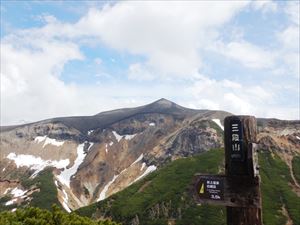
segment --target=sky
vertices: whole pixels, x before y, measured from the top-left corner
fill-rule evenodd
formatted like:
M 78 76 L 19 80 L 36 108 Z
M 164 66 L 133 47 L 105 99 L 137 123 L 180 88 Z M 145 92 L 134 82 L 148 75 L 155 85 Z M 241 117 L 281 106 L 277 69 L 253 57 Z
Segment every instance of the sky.
M 299 1 L 144 1 L 1 1 L 1 125 L 11 125 L 37 121 L 49 118 L 65 116 L 93 115 L 103 111 L 120 108 L 140 106 L 164 98 L 186 107 L 197 109 L 223 110 L 236 114 L 246 114 L 261 117 L 285 119 L 300 119 L 299 36 Z

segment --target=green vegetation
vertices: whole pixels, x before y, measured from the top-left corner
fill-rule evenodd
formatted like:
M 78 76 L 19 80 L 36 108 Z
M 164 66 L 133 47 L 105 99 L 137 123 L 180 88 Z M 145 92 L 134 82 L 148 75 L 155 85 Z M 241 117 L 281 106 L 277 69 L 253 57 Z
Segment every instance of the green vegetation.
M 294 173 L 295 178 L 300 185 L 300 156 L 294 156 L 293 160 L 292 161 L 293 175 Z
M 292 182 L 289 169 L 287 165 L 275 154 L 271 154 L 268 150 L 259 154 L 259 163 L 261 167 L 261 172 L 262 184 L 261 188 L 262 192 L 263 218 L 264 225 L 280 225 L 285 224 L 287 219 L 282 213 L 282 208 L 284 205 L 289 215 L 295 224 L 300 224 L 300 198 L 293 192 L 291 188 L 288 184 Z
M 167 220 L 171 218 L 176 218 L 176 224 L 188 224 L 192 225 L 201 224 L 220 225 L 225 224 L 225 211 L 224 207 L 211 206 L 203 205 L 199 207 L 195 205 L 193 200 L 190 195 L 189 191 L 191 182 L 193 177 L 196 172 L 211 174 L 217 173 L 222 162 L 224 153 L 222 150 L 212 150 L 198 156 L 176 160 L 158 171 L 151 174 L 142 180 L 132 185 L 121 192 L 114 195 L 106 200 L 78 210 L 79 215 L 91 216 L 99 214 L 104 214 L 107 216 L 111 216 L 114 220 L 119 221 L 125 224 L 129 224 L 133 218 L 138 217 L 140 224 L 148 225 L 153 224 L 167 224 Z
M 33 179 L 32 180 L 28 179 L 26 180 L 26 184 L 23 180 L 22 185 L 29 187 L 33 185 L 37 185 L 35 186 L 41 190 L 38 192 L 34 192 L 32 195 L 33 198 L 31 202 L 30 201 L 30 206 L 37 207 L 45 209 L 50 209 L 53 204 L 61 205 L 60 204 L 57 198 L 57 190 L 53 179 L 52 168 L 49 168 L 42 171 Z
M 57 190 L 53 180 L 52 168 L 47 168 L 39 173 L 34 179 L 29 179 L 29 177 L 26 177 L 20 178 L 22 186 L 26 189 L 30 189 L 37 190 L 30 196 L 34 198 L 29 202 L 31 203 L 25 202 L 21 203 L 21 205 L 14 204 L 6 206 L 5 207 L 5 203 L 11 199 L 9 196 L 5 196 L 1 198 L 0 199 L 0 211 L 6 210 L 10 210 L 14 208 L 26 207 L 29 203 L 32 207 L 37 207 L 50 210 L 53 204 L 60 205 L 60 204 L 57 198 Z
M 197 206 L 192 198 L 190 192 L 191 186 L 191 182 L 195 173 L 217 174 L 222 168 L 224 157 L 224 152 L 219 149 L 215 149 L 197 156 L 179 159 L 152 173 L 143 179 L 120 192 L 112 196 L 105 200 L 80 209 L 75 212 L 82 216 L 86 217 L 80 217 L 74 213 L 68 214 L 55 207 L 50 211 L 33 208 L 18 209 L 16 213 L 6 212 L 0 213 L 0 225 L 5 224 L 99 224 L 115 224 L 117 223 L 93 221 L 87 218 L 99 218 L 103 216 L 106 218 L 110 218 L 123 224 L 131 224 L 133 220 L 138 220 L 140 224 L 147 225 L 165 225 L 172 220 L 176 220 L 176 225 L 194 225 L 198 224 L 217 225 L 225 224 L 226 212 L 224 207 L 209 205 L 205 205 Z M 275 152 L 264 151 L 259 154 L 260 174 L 262 181 L 261 185 L 263 209 L 263 219 L 264 225 L 281 225 L 286 223 L 287 219 L 282 210 L 284 207 L 295 225 L 300 225 L 300 199 L 293 191 L 288 183 L 293 183 L 288 166 L 278 156 Z M 57 202 L 56 195 L 56 189 L 53 183 L 53 179 L 51 169 L 41 172 L 35 179 L 24 185 L 28 187 L 36 185 L 43 191 L 35 193 L 35 199 L 31 202 L 37 206 L 49 209 L 52 202 Z M 297 179 L 299 179 L 300 157 L 296 156 L 293 160 L 293 171 Z M 0 203 L 9 200 L 1 198 Z M 48 223 L 43 223 L 44 219 Z
M 74 213 L 69 214 L 61 211 L 61 209 L 54 205 L 51 211 L 46 210 L 32 207 L 28 208 L 21 209 L 17 209 L 16 212 L 10 212 L 8 211 L 0 212 L 0 225 L 118 225 L 118 223 L 112 222 L 107 220 L 105 221 L 94 221 L 86 217 L 82 217 Z
M 129 224 L 137 215 L 141 224 L 149 225 L 150 224 L 167 224 L 168 219 L 175 218 L 177 224 L 183 225 L 188 224 L 205 224 L 210 225 L 219 224 L 225 224 L 226 212 L 225 208 L 209 205 L 196 206 L 188 193 L 193 175 L 197 172 L 214 174 L 218 172 L 224 157 L 224 152 L 220 150 L 213 150 L 194 157 L 180 159 L 173 162 L 120 192 L 101 202 L 79 209 L 76 213 L 95 218 L 104 215 L 112 218 L 125 224 Z M 281 225 L 286 223 L 287 218 L 282 212 L 282 206 L 286 208 L 288 214 L 295 224 L 300 224 L 300 199 L 292 190 L 288 183 L 292 182 L 288 166 L 274 153 L 267 151 L 259 154 L 259 160 L 262 183 L 261 188 L 262 192 L 263 212 L 263 217 L 264 225 Z M 168 208 L 168 214 L 153 215 L 153 211 L 158 210 L 163 211 L 164 208 Z M 297 164 L 294 168 L 294 173 L 297 174 L 299 163 L 297 157 L 293 164 Z

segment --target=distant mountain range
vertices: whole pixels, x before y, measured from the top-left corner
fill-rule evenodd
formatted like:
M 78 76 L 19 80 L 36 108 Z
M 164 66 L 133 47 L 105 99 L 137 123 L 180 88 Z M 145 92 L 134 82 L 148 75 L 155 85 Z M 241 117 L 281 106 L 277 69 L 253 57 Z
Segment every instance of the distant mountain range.
M 0 210 L 8 209 L 12 210 L 18 207 L 29 205 L 45 208 L 50 208 L 53 203 L 60 204 L 67 212 L 101 201 L 133 184 L 135 185 L 154 171 L 159 171 L 167 165 L 177 159 L 191 157 L 201 154 L 210 150 L 223 147 L 223 121 L 225 117 L 232 114 L 224 111 L 202 110 L 197 110 L 185 108 L 165 99 L 161 99 L 150 104 L 135 108 L 128 108 L 99 113 L 93 116 L 67 117 L 55 118 L 23 125 L 1 127 L 0 158 Z M 293 159 L 300 155 L 300 121 L 289 121 L 258 118 L 259 142 L 259 148 L 274 152 L 285 164 L 290 172 L 291 176 L 289 187 L 299 196 L 300 188 L 297 174 L 293 173 Z M 129 218 L 128 223 L 135 218 Z

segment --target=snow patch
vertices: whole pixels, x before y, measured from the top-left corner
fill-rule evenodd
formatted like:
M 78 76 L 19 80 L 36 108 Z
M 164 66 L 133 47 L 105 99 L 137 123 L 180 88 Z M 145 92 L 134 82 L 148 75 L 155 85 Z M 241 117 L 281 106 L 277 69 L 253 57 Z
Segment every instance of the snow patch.
M 142 154 L 129 166 L 132 166 L 143 159 L 143 154 Z
M 68 196 L 65 190 L 63 189 L 62 189 L 64 196 L 63 195 L 63 200 L 62 204 L 65 210 L 69 213 L 71 212 L 71 210 L 68 206 L 67 204 L 68 200 Z
M 15 208 L 14 207 L 11 211 L 12 212 L 14 212 L 18 209 Z
M 95 130 L 90 130 L 86 133 L 89 135 L 91 135 L 94 131 Z
M 109 146 L 113 146 L 111 145 L 115 144 L 111 141 L 109 144 Z
M 124 137 L 120 135 L 115 131 L 111 132 L 113 133 L 118 142 Z
M 58 141 L 55 139 L 49 138 L 46 136 L 37 136 L 34 141 L 37 143 L 43 142 L 44 140 L 43 148 L 47 145 L 49 144 L 54 145 L 58 147 L 63 145 L 64 143 L 64 141 Z
M 117 178 L 123 171 L 118 175 L 114 175 L 113 179 L 105 185 L 99 196 L 100 197 L 96 200 L 99 201 L 104 200 L 106 195 L 106 193 L 109 187 Z
M 122 135 L 124 136 L 119 135 L 116 131 L 113 131 L 113 133 L 118 142 L 123 138 L 127 139 L 125 140 L 130 140 L 134 138 L 137 134 L 127 135 Z
M 33 140 L 37 143 L 39 143 L 45 141 L 45 138 L 46 140 L 47 136 L 38 136 Z
M 148 124 L 150 125 L 148 126 L 155 126 L 156 124 L 152 122 Z
M 284 135 L 285 136 L 290 135 L 294 133 L 294 130 L 286 128 L 287 129 L 285 129 L 279 133 L 281 134 L 279 135 Z
M 2 171 L 3 172 L 7 169 L 5 168 L 3 168 Z
M 220 119 L 212 119 L 213 123 L 214 121 L 224 132 L 224 126 L 221 124 Z
M 6 206 L 14 204 L 17 200 L 18 199 L 13 199 L 5 203 Z
M 142 175 L 135 179 L 133 183 L 139 180 L 147 175 L 152 172 L 156 170 L 158 168 L 156 166 L 152 165 L 148 167 Z
M 300 140 L 300 137 L 296 136 L 297 139 Z
M 108 152 L 108 144 L 105 144 L 105 150 L 107 154 Z
M 76 173 L 78 168 L 83 161 L 85 157 L 84 150 L 84 144 L 79 144 L 77 148 L 77 157 L 75 161 L 73 166 L 71 167 L 72 168 L 66 169 L 60 173 L 57 177 L 61 183 L 65 184 L 66 186 L 70 187 L 70 180 L 71 176 L 75 174 Z
M 3 195 L 6 195 L 11 189 L 12 188 L 8 188 L 4 191 Z
M 18 189 L 17 187 L 15 188 L 11 191 L 11 193 L 14 197 L 15 198 L 23 196 L 27 191 L 22 191 L 24 190 Z
M 88 153 L 94 144 L 93 142 L 89 142 L 90 145 L 89 146 L 87 151 Z
M 7 154 L 7 158 L 15 162 L 17 168 L 24 166 L 28 167 L 33 170 L 35 170 L 35 172 L 30 176 L 33 178 L 41 171 L 46 167 L 48 166 L 52 166 L 58 168 L 58 169 L 65 168 L 69 163 L 69 159 L 62 160 L 58 161 L 54 160 L 55 161 L 49 160 L 44 160 L 39 157 L 36 157 L 32 155 L 27 155 L 23 154 L 17 155 L 14 153 L 10 153 L 8 156 Z
M 142 171 L 146 165 L 145 161 L 144 163 L 143 161 L 140 171 Z
M 130 140 L 134 138 L 136 135 L 137 134 L 132 134 L 134 135 L 124 135 L 123 138 L 124 136 L 126 140 Z
M 19 200 L 16 198 L 13 199 L 5 203 L 5 205 L 11 205 L 15 203 L 15 202 Z
M 67 212 L 70 213 L 71 211 L 71 210 L 65 202 L 62 202 L 62 205 Z

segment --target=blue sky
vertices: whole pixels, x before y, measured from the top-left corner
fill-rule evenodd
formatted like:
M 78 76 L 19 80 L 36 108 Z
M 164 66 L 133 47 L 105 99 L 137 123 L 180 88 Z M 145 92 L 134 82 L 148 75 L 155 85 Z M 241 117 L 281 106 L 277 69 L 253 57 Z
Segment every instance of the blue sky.
M 105 110 L 143 105 L 164 97 L 186 107 L 201 109 L 217 109 L 239 114 L 250 114 L 259 117 L 274 117 L 284 119 L 299 119 L 299 1 L 198 1 L 185 2 L 133 1 L 120 2 L 90 1 L 1 1 L 1 125 L 15 124 L 40 120 L 52 117 L 78 115 L 92 115 Z

